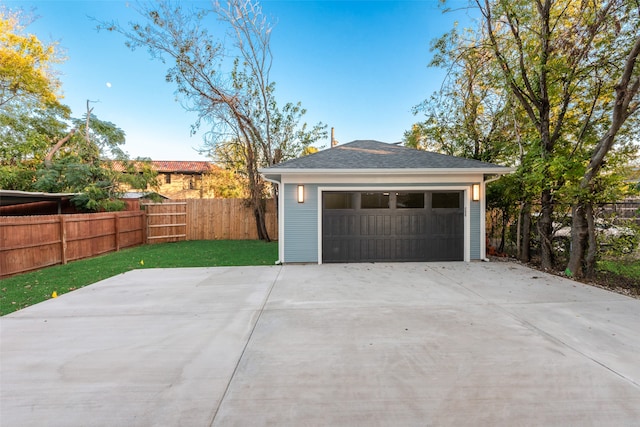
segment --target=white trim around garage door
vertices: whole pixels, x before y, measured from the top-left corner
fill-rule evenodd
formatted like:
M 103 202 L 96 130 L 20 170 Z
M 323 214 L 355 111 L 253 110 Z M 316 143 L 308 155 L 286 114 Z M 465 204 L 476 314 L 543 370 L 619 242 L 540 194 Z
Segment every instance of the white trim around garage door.
M 322 211 L 323 207 L 322 198 L 323 191 L 342 191 L 346 192 L 351 191 L 409 191 L 413 190 L 426 191 L 437 191 L 446 190 L 464 191 L 464 261 L 469 263 L 470 259 L 470 190 L 471 184 L 467 185 L 422 186 L 391 186 L 387 185 L 381 186 L 322 186 L 317 187 L 318 207 L 317 217 L 318 223 L 318 234 L 317 238 L 318 248 L 318 264 L 322 264 L 322 243 L 323 239 L 322 228 Z

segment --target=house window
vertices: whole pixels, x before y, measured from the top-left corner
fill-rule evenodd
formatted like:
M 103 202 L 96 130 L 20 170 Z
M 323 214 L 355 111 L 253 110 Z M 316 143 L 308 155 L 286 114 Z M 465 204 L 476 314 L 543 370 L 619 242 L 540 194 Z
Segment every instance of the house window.
M 361 194 L 361 209 L 389 209 L 389 193 L 381 193 L 365 192 Z
M 165 175 L 164 173 L 164 180 L 165 184 L 171 184 L 171 175 L 170 173 L 166 173 Z
M 324 193 L 324 209 L 353 209 L 353 199 L 354 193 Z
M 196 189 L 195 178 L 196 177 L 191 176 L 189 179 L 189 189 L 192 190 Z
M 420 209 L 424 208 L 425 204 L 424 199 L 425 201 L 424 193 L 396 193 L 396 208 L 409 208 Z
M 456 209 L 460 207 L 460 193 L 446 193 L 432 193 L 432 208 L 436 209 L 441 208 L 441 209 L 452 208 L 456 208 Z

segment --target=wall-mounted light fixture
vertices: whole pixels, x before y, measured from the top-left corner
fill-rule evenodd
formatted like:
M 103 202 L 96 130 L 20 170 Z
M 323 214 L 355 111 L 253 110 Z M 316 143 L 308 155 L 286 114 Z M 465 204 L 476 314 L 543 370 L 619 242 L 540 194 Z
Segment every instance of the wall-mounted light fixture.
M 479 201 L 480 199 L 480 185 L 478 184 L 473 184 L 472 187 L 472 200 L 475 201 Z
M 297 199 L 298 203 L 304 203 L 304 186 L 302 185 L 298 185 L 297 188 Z

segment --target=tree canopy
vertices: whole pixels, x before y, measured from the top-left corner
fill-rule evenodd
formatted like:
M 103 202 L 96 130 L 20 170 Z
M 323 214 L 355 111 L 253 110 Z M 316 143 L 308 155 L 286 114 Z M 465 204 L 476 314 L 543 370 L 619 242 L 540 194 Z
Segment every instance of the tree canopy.
M 310 144 L 326 134 L 322 123 L 310 128 L 300 121 L 305 112 L 299 103 L 287 103 L 281 108 L 275 100 L 275 83 L 270 80 L 272 57 L 270 46 L 272 26 L 256 0 L 230 0 L 225 2 L 213 2 L 210 9 L 200 9 L 182 4 L 164 1 L 141 7 L 138 11 L 144 21 L 123 27 L 115 23 L 101 23 L 99 28 L 124 34 L 131 49 L 145 47 L 152 57 L 168 64 L 166 81 L 173 84 L 186 109 L 196 112 L 199 117 L 193 128 L 208 126 L 207 141 L 210 150 L 221 144 L 235 144 L 242 157 L 242 174 L 246 176 L 250 203 L 254 211 L 259 238 L 269 240 L 264 217 L 265 184 L 258 172 L 259 167 L 271 165 L 286 158 L 298 156 Z
M 511 194 L 520 194 L 520 219 L 530 218 L 532 205 L 538 205 L 536 219 L 542 267 L 551 268 L 555 262 L 552 241 L 556 216 L 571 211 L 573 244 L 567 273 L 573 275 L 589 274 L 594 264 L 595 243 L 593 227 L 594 206 L 614 199 L 622 193 L 621 170 L 637 152 L 637 135 L 640 76 L 640 9 L 637 2 L 624 0 L 578 2 L 570 0 L 473 0 L 468 3 L 480 17 L 477 27 L 462 31 L 455 29 L 432 44 L 435 54 L 432 65 L 447 67 L 450 75 L 442 90 L 418 108 L 427 115 L 425 122 L 418 124 L 405 136 L 408 142 L 424 139 L 427 146 L 443 146 L 452 154 L 503 162 L 515 161 L 519 169 L 510 183 L 519 189 Z M 528 229 L 524 226 L 521 244 L 529 246 Z M 528 260 L 528 247 L 521 251 Z
M 20 12 L 12 12 L 4 7 L 0 7 L 0 108 L 4 108 L 11 103 L 22 103 L 26 101 L 34 102 L 37 107 L 44 107 L 59 105 L 59 94 L 60 84 L 53 70 L 52 65 L 61 61 L 59 49 L 55 43 L 45 44 L 34 35 L 25 31 L 25 16 Z
M 69 192 L 78 193 L 71 201 L 83 211 L 118 210 L 124 208 L 124 202 L 117 200 L 121 193 L 122 184 L 130 182 L 138 187 L 154 183 L 156 174 L 151 171 L 134 171 L 121 147 L 125 140 L 125 133 L 114 124 L 97 118 L 87 104 L 87 112 L 83 118 L 73 118 L 70 109 L 61 103 L 61 87 L 53 66 L 61 60 L 56 44 L 45 45 L 36 36 L 26 31 L 27 21 L 21 13 L 0 9 L 0 188 L 26 191 Z M 111 159 L 118 159 L 130 169 L 130 175 L 112 169 Z

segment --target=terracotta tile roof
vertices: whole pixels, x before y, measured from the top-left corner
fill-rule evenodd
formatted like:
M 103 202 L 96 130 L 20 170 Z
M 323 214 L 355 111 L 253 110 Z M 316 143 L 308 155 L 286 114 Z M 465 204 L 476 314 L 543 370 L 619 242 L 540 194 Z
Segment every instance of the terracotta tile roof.
M 218 168 L 208 161 L 151 161 L 152 168 L 160 173 L 208 173 Z M 124 171 L 125 169 L 122 163 L 114 160 L 113 165 L 114 170 L 119 171 Z
M 178 173 L 180 172 L 203 173 L 212 171 L 215 167 L 210 162 L 204 161 L 152 161 L 153 167 L 159 172 L 174 172 Z

